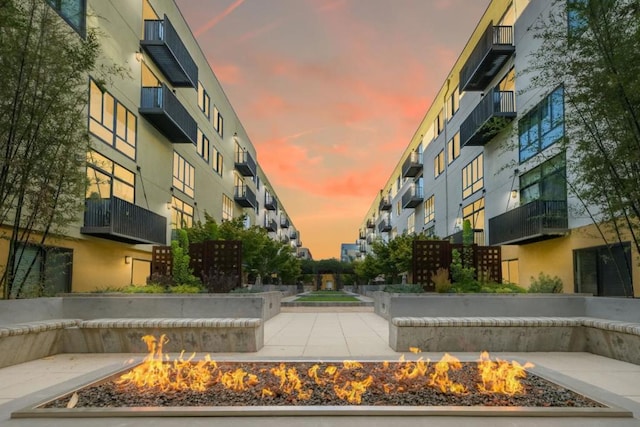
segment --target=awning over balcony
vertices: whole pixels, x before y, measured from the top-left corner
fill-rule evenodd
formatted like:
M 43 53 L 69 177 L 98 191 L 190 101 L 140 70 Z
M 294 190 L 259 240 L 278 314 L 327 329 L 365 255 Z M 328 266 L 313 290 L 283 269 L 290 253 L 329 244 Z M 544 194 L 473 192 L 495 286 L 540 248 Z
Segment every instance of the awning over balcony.
M 490 24 L 485 31 L 469 57 L 460 72 L 460 91 L 484 91 L 509 58 L 515 51 L 512 26 L 494 26 Z
M 491 245 L 525 244 L 565 235 L 568 229 L 567 201 L 552 201 L 536 200 L 504 213 L 489 220 L 489 241 Z
M 510 91 L 501 91 L 496 88 L 487 93 L 476 107 L 460 126 L 460 134 L 461 146 L 477 146 L 484 145 L 503 129 L 505 125 L 516 117 L 514 92 Z
M 180 102 L 172 91 L 164 84 L 162 86 L 156 87 L 142 87 L 141 92 L 141 104 L 138 112 L 144 117 L 170 141 L 173 143 L 189 143 L 196 144 L 197 134 L 197 125 L 194 119 Z
M 85 199 L 84 225 L 81 229 L 81 233 L 111 240 L 132 244 L 156 244 L 165 245 L 167 234 L 167 218 L 151 211 L 116 197 L 112 197 L 108 199 Z
M 196 64 L 192 57 L 166 15 L 163 20 L 144 20 L 144 39 L 139 42 L 141 46 L 158 66 L 171 84 L 177 87 L 191 87 L 196 88 L 198 81 L 198 69 Z

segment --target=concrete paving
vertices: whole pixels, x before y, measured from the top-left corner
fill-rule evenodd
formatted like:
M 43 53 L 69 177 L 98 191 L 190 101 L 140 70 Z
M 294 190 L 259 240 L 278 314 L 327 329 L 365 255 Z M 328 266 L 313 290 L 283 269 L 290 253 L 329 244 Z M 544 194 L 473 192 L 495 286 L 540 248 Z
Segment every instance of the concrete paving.
M 128 360 L 141 355 L 121 354 L 62 354 L 0 369 L 0 426 L 16 427 L 37 426 L 101 427 L 106 426 L 174 426 L 178 423 L 193 426 L 255 426 L 257 422 L 263 427 L 280 426 L 334 426 L 365 427 L 393 425 L 397 427 L 424 426 L 459 426 L 464 425 L 485 426 L 572 426 L 579 427 L 600 426 L 615 427 L 640 426 L 640 366 L 585 353 L 500 353 L 493 356 L 509 359 L 529 360 L 542 369 L 557 371 L 559 378 L 566 383 L 587 389 L 590 395 L 607 400 L 634 413 L 634 418 L 579 417 L 575 418 L 499 417 L 411 416 L 308 416 L 239 417 L 193 418 L 178 420 L 171 418 L 114 418 L 10 419 L 10 414 L 55 393 L 60 393 L 95 377 L 95 371 L 120 368 Z M 347 307 L 323 308 L 300 307 L 287 309 L 265 323 L 265 345 L 259 352 L 248 354 L 217 353 L 212 357 L 218 360 L 325 359 L 396 360 L 403 354 L 392 351 L 388 345 L 388 325 L 386 320 L 374 314 L 370 308 Z M 437 361 L 443 353 L 422 353 L 422 357 Z M 458 358 L 470 360 L 477 358 L 476 354 L 454 353 Z

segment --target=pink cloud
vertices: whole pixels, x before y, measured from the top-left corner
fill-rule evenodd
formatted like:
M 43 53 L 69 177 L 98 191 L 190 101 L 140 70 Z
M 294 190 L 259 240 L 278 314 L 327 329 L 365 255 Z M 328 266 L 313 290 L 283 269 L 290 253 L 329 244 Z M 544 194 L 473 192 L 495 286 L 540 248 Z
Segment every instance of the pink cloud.
M 242 70 L 236 65 L 232 64 L 221 64 L 214 67 L 213 66 L 216 76 L 221 83 L 225 84 L 234 85 L 243 83 L 244 79 L 242 74 Z
M 243 0 L 237 0 L 224 10 L 221 14 L 217 15 L 202 26 L 194 31 L 194 36 L 199 36 L 212 28 L 225 18 L 239 6 L 245 1 Z

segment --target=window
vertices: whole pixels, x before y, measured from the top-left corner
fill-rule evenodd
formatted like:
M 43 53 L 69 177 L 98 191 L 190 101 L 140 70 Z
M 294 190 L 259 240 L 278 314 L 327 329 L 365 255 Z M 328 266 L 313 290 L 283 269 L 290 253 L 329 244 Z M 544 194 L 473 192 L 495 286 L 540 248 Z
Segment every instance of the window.
M 128 157 L 135 160 L 136 154 L 136 135 L 137 117 L 130 111 L 120 103 L 110 94 L 99 87 L 94 80 L 90 80 L 89 125 L 89 131 L 94 135 L 124 154 Z
M 436 178 L 441 174 L 444 172 L 445 165 L 444 156 L 444 150 L 441 150 L 438 154 L 434 159 L 434 175 Z
M 451 164 L 454 160 L 460 156 L 460 135 L 458 131 L 451 140 L 447 141 L 447 158 L 448 164 Z
M 634 297 L 633 282 L 630 265 L 632 267 L 631 248 L 629 241 L 605 246 L 600 246 L 573 250 L 575 293 L 588 293 L 599 296 Z
M 570 39 L 577 37 L 585 31 L 588 27 L 588 20 L 586 16 L 586 8 L 588 5 L 588 0 L 567 0 L 566 6 L 567 10 L 567 23 L 568 35 Z
M 518 122 L 519 142 L 519 158 L 521 163 L 529 159 L 550 146 L 564 136 L 564 103 L 563 86 L 556 89 L 537 105 Z
M 181 191 L 188 196 L 194 197 L 195 171 L 194 167 L 175 151 L 174 150 L 173 165 L 173 187 Z
M 16 247 L 15 270 L 14 280 L 16 285 L 11 290 L 11 298 L 40 297 L 52 297 L 60 293 L 66 293 L 71 291 L 71 287 L 73 252 L 71 249 L 30 244 L 18 243 Z
M 415 232 L 415 212 L 413 212 L 408 216 L 407 221 L 407 233 L 410 234 L 414 234 Z
M 434 121 L 434 129 L 436 133 L 436 136 L 440 134 L 443 131 L 444 127 L 444 107 L 443 107 Z
M 462 212 L 463 214 L 463 221 L 468 220 L 470 221 L 472 229 L 477 230 L 484 230 L 484 197 L 464 207 Z
M 197 152 L 208 164 L 209 160 L 209 140 L 199 128 L 197 134 Z
M 484 184 L 483 177 L 483 154 L 480 154 L 462 169 L 462 195 L 463 199 L 468 197 L 477 191 L 483 188 Z
M 222 176 L 223 172 L 223 157 L 221 153 L 214 147 L 216 146 L 212 146 L 212 166 L 214 170 L 215 171 L 220 175 Z
M 222 137 L 223 137 L 223 118 L 216 106 L 214 106 L 213 115 L 213 124 L 214 128 L 218 134 Z
M 520 176 L 520 202 L 523 205 L 535 200 L 562 201 L 566 201 L 566 170 L 564 154 L 560 154 L 545 162 L 526 173 Z
M 224 194 L 223 193 L 222 216 L 222 220 L 232 220 L 234 216 L 234 201 L 230 198 Z
M 201 82 L 198 82 L 198 105 L 200 109 L 204 114 L 208 118 L 210 118 L 210 98 L 203 86 Z
M 193 226 L 194 209 L 191 205 L 175 197 L 172 197 L 172 228 L 176 229 L 181 228 L 189 228 Z
M 424 208 L 425 214 L 424 223 L 426 224 L 435 219 L 435 200 L 434 195 L 431 195 L 424 203 Z
M 449 106 L 450 108 L 449 115 L 450 113 L 450 118 L 454 116 L 459 109 L 459 87 L 456 87 L 453 92 L 450 98 Z
M 399 216 L 401 215 L 402 208 L 401 205 L 401 201 L 398 201 L 396 207 L 396 215 Z
M 86 197 L 89 199 L 108 199 L 113 196 L 134 204 L 135 196 L 135 174 L 97 152 L 90 150 L 87 154 L 87 182 Z
M 77 32 L 83 37 L 85 36 L 86 6 L 86 0 L 46 0 L 66 22 Z

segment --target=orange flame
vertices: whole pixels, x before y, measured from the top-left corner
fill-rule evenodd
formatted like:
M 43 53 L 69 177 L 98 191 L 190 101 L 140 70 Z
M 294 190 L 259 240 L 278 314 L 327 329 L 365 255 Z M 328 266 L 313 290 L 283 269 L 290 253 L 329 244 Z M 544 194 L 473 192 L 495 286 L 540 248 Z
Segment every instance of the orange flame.
M 355 404 L 360 404 L 362 399 L 362 395 L 366 392 L 367 388 L 374 382 L 372 376 L 368 376 L 365 380 L 361 381 L 347 381 L 342 387 L 338 385 L 334 385 L 334 390 L 337 396 L 342 399 L 346 400 L 350 403 Z
M 280 379 L 280 389 L 287 394 L 292 394 L 297 393 L 297 397 L 302 400 L 309 400 L 312 394 L 312 389 L 305 390 L 303 389 L 302 382 L 299 377 L 296 368 L 287 368 L 285 364 L 281 363 L 278 367 L 273 367 L 270 371 L 273 375 Z
M 464 394 L 468 390 L 461 384 L 455 383 L 449 379 L 448 373 L 450 368 L 453 370 L 459 370 L 462 366 L 458 359 L 446 353 L 445 353 L 441 360 L 434 365 L 435 372 L 430 377 L 429 385 L 439 388 L 443 393 L 448 391 L 455 394 Z
M 478 369 L 482 380 L 482 384 L 478 384 L 478 388 L 481 392 L 490 393 L 495 393 L 511 395 L 523 393 L 524 389 L 519 379 L 527 377 L 525 369 L 535 366 L 528 362 L 523 366 L 516 361 L 508 362 L 498 359 L 495 362 L 490 360 L 488 352 L 482 352 L 478 365 Z

